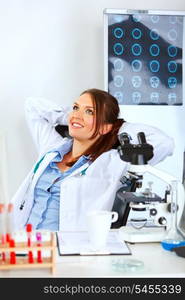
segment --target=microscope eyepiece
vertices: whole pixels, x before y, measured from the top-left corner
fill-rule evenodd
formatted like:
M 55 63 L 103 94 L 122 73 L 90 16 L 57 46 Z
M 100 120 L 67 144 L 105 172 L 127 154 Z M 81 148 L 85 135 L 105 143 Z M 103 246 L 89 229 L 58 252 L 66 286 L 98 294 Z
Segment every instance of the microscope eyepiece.
M 153 156 L 153 146 L 147 143 L 146 140 L 144 132 L 139 132 L 137 135 L 138 140 L 139 144 L 134 144 L 130 143 L 131 138 L 127 133 L 123 132 L 118 137 L 118 138 L 120 142 L 120 146 L 117 148 L 121 159 L 124 161 L 129 162 L 134 165 L 142 165 L 147 164 L 147 163 Z
M 144 132 L 139 132 L 137 136 L 138 138 L 139 144 L 146 144 L 146 140 Z
M 130 143 L 130 138 L 128 134 L 124 132 L 119 135 L 118 136 L 119 141 L 121 145 L 128 144 Z

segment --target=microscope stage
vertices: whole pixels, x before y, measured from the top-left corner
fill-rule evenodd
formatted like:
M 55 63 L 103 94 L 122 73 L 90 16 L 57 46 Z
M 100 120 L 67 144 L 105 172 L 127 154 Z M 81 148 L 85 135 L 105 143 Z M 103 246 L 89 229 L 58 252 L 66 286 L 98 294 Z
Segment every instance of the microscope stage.
M 119 235 L 121 239 L 127 242 L 134 243 L 154 242 L 160 242 L 164 239 L 166 234 L 166 229 L 165 231 L 164 227 L 144 227 L 140 229 L 136 229 L 130 226 L 121 226 L 119 230 Z

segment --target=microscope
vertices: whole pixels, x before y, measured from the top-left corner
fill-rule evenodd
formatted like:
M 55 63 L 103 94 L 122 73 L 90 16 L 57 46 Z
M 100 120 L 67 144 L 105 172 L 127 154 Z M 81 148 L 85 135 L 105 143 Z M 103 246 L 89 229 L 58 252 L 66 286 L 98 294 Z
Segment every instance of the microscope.
M 174 177 L 148 164 L 148 162 L 153 156 L 153 146 L 147 143 L 143 132 L 139 132 L 137 136 L 139 144 L 131 144 L 130 139 L 127 133 L 123 133 L 119 136 L 120 146 L 117 148 L 121 159 L 129 164 L 126 175 L 121 178 L 121 188 L 117 191 L 112 210 L 118 212 L 119 216 L 118 221 L 114 223 L 112 228 L 119 228 L 120 237 L 126 241 L 133 243 L 142 242 L 161 242 L 165 237 L 167 232 L 173 224 L 172 215 L 176 211 L 176 216 L 177 226 L 180 224 L 179 230 L 184 237 L 185 235 L 185 224 L 182 224 L 182 216 L 185 212 L 184 206 L 185 196 L 183 184 Z M 149 187 L 142 191 L 143 178 L 146 173 L 148 173 L 155 177 L 157 177 L 164 182 L 166 185 L 163 198 L 152 191 L 152 182 L 149 182 Z M 174 182 L 176 185 L 176 190 L 174 190 Z M 174 197 L 176 197 L 176 205 L 174 202 Z

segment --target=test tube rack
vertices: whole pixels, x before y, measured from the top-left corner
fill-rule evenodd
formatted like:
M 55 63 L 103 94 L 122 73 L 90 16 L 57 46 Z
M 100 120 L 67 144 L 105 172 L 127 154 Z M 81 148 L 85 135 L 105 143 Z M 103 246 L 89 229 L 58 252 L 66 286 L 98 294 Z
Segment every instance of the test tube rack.
M 2 259 L 0 256 L 0 270 L 22 269 L 26 269 L 27 268 L 31 269 L 40 268 L 49 268 L 51 269 L 51 273 L 54 274 L 55 273 L 56 263 L 56 237 L 54 232 L 50 232 L 50 240 L 48 241 L 42 241 L 42 242 L 41 246 L 37 246 L 37 242 L 32 242 L 31 246 L 28 247 L 26 242 L 17 242 L 15 243 L 15 247 L 9 247 L 9 244 L 7 243 L 3 245 L 0 245 L 0 254 L 4 253 L 7 257 L 5 261 L 2 261 Z M 37 262 L 36 258 L 34 257 L 33 263 L 29 263 L 27 254 L 28 254 L 29 251 L 35 252 L 40 250 L 41 251 L 45 250 L 49 250 L 50 256 L 42 258 L 42 262 Z M 9 257 L 11 252 L 13 252 L 16 254 L 23 252 L 23 253 L 28 253 L 21 256 L 16 255 L 16 263 L 14 264 L 10 264 L 10 261 L 8 257 Z

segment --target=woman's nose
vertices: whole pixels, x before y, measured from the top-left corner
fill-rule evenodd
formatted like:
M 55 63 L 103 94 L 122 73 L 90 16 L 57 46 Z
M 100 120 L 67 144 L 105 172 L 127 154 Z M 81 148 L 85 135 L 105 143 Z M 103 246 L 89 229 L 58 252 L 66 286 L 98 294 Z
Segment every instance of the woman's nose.
M 73 111 L 73 116 L 77 117 L 78 118 L 82 118 L 82 111 L 78 110 L 74 110 L 76 111 Z

